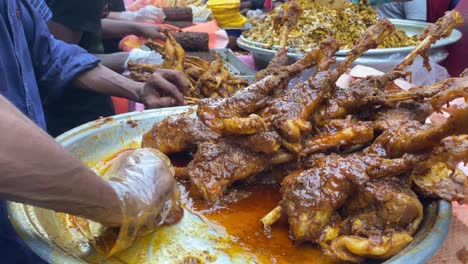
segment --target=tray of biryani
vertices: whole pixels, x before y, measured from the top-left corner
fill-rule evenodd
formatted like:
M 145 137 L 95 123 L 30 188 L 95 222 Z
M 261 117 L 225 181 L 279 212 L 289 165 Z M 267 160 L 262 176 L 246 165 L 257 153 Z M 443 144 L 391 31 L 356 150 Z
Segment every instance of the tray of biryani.
M 346 3 L 343 9 L 335 9 L 328 6 L 318 5 L 310 1 L 304 1 L 298 0 L 299 10 L 288 14 L 292 16 L 297 16 L 297 20 L 285 34 L 285 29 L 281 28 L 272 29 L 272 25 L 281 20 L 291 4 L 287 3 L 281 5 L 261 21 L 252 22 L 253 26 L 238 39 L 238 45 L 252 53 L 259 67 L 264 68 L 280 47 L 282 36 L 287 34 L 287 39 L 282 46 L 287 46 L 291 61 L 305 52 L 315 47 L 329 37 L 335 38 L 340 44 L 340 49 L 336 55 L 340 57 L 344 56 L 356 41 L 360 39 L 367 28 L 377 20 L 377 12 L 370 7 L 358 4 Z M 391 60 L 395 63 L 405 57 L 420 41 L 425 29 L 430 24 L 424 22 L 396 19 L 390 19 L 397 29 L 394 33 L 387 37 L 381 45 L 366 52 L 357 63 L 370 66 L 375 66 L 385 61 Z M 461 33 L 457 30 L 453 30 L 450 34 L 433 43 L 429 51 L 435 53 L 445 46 L 452 44 L 461 38 Z M 434 56 L 439 61 L 446 57 Z
M 412 63 L 417 55 L 422 55 L 441 35 L 434 31 L 428 33 L 429 41 L 421 43 L 392 70 L 385 73 L 354 79 L 345 89 L 335 84 L 359 56 L 381 44 L 384 38 L 396 29 L 388 19 L 380 19 L 368 29 L 342 62 L 335 62 L 335 54 L 339 49 L 339 43 L 330 37 L 292 65 L 287 65 L 287 52 L 278 53 L 265 70 L 257 72 L 254 83 L 226 98 L 202 98 L 196 106 L 161 109 L 130 113 L 89 123 L 61 135 L 57 141 L 100 174 L 126 150 L 140 147 L 156 149 L 170 157 L 180 189 L 185 212 L 180 222 L 159 228 L 152 233 L 135 237 L 123 244 L 130 246 L 110 256 L 102 254 L 102 246 L 114 244 L 114 231 L 85 220 L 17 203 L 8 203 L 10 218 L 22 238 L 42 257 L 52 263 L 312 263 L 425 263 L 441 246 L 448 232 L 451 219 L 451 202 L 467 202 L 468 180 L 459 165 L 468 162 L 468 69 L 459 77 L 447 79 L 435 84 L 402 90 L 395 86 L 396 80 L 408 77 L 403 70 Z M 288 87 L 288 82 L 298 74 L 317 66 L 318 72 L 304 81 Z M 450 116 L 442 122 L 425 122 L 433 113 L 445 111 Z M 457 23 L 453 21 L 446 24 L 445 33 L 449 33 Z M 447 21 L 457 13 L 451 12 L 440 20 Z M 452 107 L 451 101 L 465 101 Z

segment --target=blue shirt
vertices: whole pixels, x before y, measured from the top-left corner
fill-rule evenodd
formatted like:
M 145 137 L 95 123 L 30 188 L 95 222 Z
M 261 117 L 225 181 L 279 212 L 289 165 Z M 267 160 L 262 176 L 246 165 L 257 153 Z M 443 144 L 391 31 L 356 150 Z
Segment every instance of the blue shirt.
M 99 63 L 98 59 L 89 54 L 78 46 L 66 44 L 53 38 L 41 16 L 35 10 L 27 0 L 0 0 L 0 93 L 40 127 L 45 129 L 45 121 L 40 96 L 47 100 L 59 97 L 63 93 L 66 86 L 77 74 L 92 68 Z M 41 263 L 40 259 L 32 253 L 16 235 L 7 217 L 5 203 L 0 200 L 0 263 Z M 38 85 L 42 87 L 42 94 L 39 94 Z
M 63 92 L 64 87 L 79 73 L 92 68 L 100 61 L 96 58 L 77 46 L 67 44 L 53 38 L 42 18 L 26 0 L 0 0 L 2 7 L 0 14 L 0 79 L 1 83 L 0 94 L 4 96 L 26 115 L 42 128 L 46 128 L 38 84 L 43 88 L 41 96 L 46 100 L 59 97 Z
M 52 13 L 48 6 L 47 5 L 44 0 L 30 0 L 31 5 L 33 6 L 37 13 L 41 16 L 43 20 L 47 22 L 48 21 L 52 18 Z

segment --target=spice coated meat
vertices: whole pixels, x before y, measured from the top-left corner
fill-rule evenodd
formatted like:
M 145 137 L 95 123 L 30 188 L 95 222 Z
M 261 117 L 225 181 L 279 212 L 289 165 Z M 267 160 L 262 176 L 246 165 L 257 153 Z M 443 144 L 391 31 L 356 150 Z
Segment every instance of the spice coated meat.
M 410 243 L 423 217 L 423 208 L 420 198 L 441 199 L 463 202 L 468 198 L 468 179 L 457 167 L 460 162 L 468 162 L 468 106 L 452 109 L 450 117 L 442 124 L 423 123 L 429 116 L 452 100 L 461 97 L 468 101 L 468 75 L 447 79 L 433 85 L 395 91 L 393 80 L 408 76 L 403 70 L 419 55 L 424 56 L 430 45 L 447 34 L 462 21 L 456 11 L 447 12 L 435 25 L 430 26 L 421 37 L 422 42 L 393 70 L 381 76 L 371 76 L 355 81 L 346 89 L 337 87 L 335 82 L 351 65 L 353 61 L 369 49 L 380 46 L 395 36 L 395 26 L 387 19 L 373 20 L 371 15 L 361 16 L 367 9 L 357 5 L 352 12 L 366 22 L 365 32 L 360 32 L 357 43 L 351 45 L 346 59 L 332 68 L 333 56 L 338 49 L 337 41 L 330 38 L 317 39 L 313 47 L 300 61 L 288 66 L 279 51 L 267 70 L 258 74 L 256 82 L 227 98 L 208 98 L 200 100 L 196 112 L 171 116 L 156 125 L 144 135 L 143 146 L 157 148 L 166 153 L 194 151 L 193 158 L 184 170 L 193 190 L 209 202 L 217 201 L 233 182 L 262 176 L 262 172 L 272 172 L 281 184 L 282 199 L 276 207 L 261 220 L 266 228 L 275 228 L 274 223 L 283 217 L 288 220 L 290 236 L 296 243 L 311 242 L 320 245 L 326 255 L 340 261 L 361 262 L 367 258 L 386 259 L 396 254 Z M 284 85 L 294 76 L 314 66 L 319 70 L 309 79 L 292 87 Z M 289 32 L 287 19 L 281 21 L 281 14 L 277 16 L 279 32 Z M 300 13 L 296 2 L 290 2 L 287 12 Z M 293 29 L 288 37 L 291 44 L 298 39 L 290 36 L 295 34 Z M 301 23 L 301 19 L 290 16 L 292 23 Z M 303 2 L 304 15 L 308 14 Z M 343 12 L 351 12 L 349 6 Z

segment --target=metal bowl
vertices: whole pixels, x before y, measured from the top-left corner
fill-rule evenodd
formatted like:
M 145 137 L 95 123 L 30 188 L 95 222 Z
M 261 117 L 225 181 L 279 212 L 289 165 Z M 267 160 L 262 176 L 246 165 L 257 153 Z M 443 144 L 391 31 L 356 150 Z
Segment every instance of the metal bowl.
M 141 141 L 142 134 L 151 128 L 154 123 L 159 121 L 167 116 L 187 111 L 189 107 L 176 107 L 123 114 L 89 123 L 65 133 L 56 139 L 65 148 L 91 167 L 104 158 L 128 147 L 137 147 Z M 22 204 L 10 202 L 8 206 L 9 217 L 18 233 L 37 254 L 50 263 L 84 263 L 93 250 L 88 240 L 68 228 L 66 223 L 60 220 L 57 213 L 52 211 Z M 181 259 L 187 256 L 201 256 L 206 259 L 206 255 L 215 256 L 213 263 L 255 263 L 246 255 L 233 255 L 222 249 L 222 243 L 227 236 L 214 231 L 196 216 L 186 212 L 186 217 L 178 224 L 160 229 L 156 233 L 160 247 L 154 250 L 153 256 L 158 258 L 151 263 L 181 263 Z M 445 201 L 425 203 L 423 222 L 412 243 L 400 253 L 384 263 L 400 264 L 409 263 L 425 263 L 438 249 L 442 244 L 449 230 L 451 218 L 451 204 Z M 106 260 L 100 259 L 99 263 L 142 263 L 134 260 L 136 256 L 129 254 L 125 254 L 117 259 L 113 258 Z
M 374 49 L 369 50 L 362 56 L 355 61 L 355 64 L 363 65 L 376 68 L 383 71 L 387 71 L 398 64 L 415 46 L 410 46 L 408 47 L 396 48 Z M 276 53 L 276 50 L 280 47 L 276 46 L 271 47 L 268 45 L 251 41 L 242 36 L 237 41 L 238 46 L 251 52 L 258 69 L 264 69 Z M 462 36 L 461 32 L 455 29 L 454 29 L 449 37 L 442 39 L 431 45 L 430 51 L 432 55 L 431 59 L 436 62 L 442 61 L 446 56 L 442 56 L 443 48 L 458 41 Z M 405 31 L 406 34 L 411 35 L 416 35 L 422 33 L 423 31 L 430 23 L 409 20 L 397 19 L 390 19 L 397 29 Z M 294 48 L 290 48 L 288 55 L 290 62 L 294 62 L 297 58 L 301 57 L 303 53 Z M 336 54 L 340 60 L 340 57 L 344 57 L 349 50 L 339 50 Z M 384 68 L 381 67 L 382 64 L 389 65 Z

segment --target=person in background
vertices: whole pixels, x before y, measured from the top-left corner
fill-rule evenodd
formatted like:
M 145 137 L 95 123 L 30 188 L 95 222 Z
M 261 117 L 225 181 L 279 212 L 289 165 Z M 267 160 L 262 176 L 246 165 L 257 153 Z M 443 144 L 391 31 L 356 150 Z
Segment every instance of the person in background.
M 404 19 L 413 20 L 426 21 L 427 15 L 427 5 L 426 0 L 412 0 L 410 1 L 395 1 L 391 3 L 387 3 L 376 5 L 374 7 L 380 17 L 392 18 L 397 19 Z
M 105 19 L 109 11 L 107 0 L 46 0 L 53 14 L 48 24 L 50 30 L 54 37 L 71 44 L 76 44 L 99 57 L 103 65 L 119 73 L 123 73 L 125 61 L 128 57 L 128 53 L 124 52 L 109 54 L 103 54 L 102 39 L 111 39 L 133 34 L 147 37 L 164 39 L 160 27 L 153 25 L 147 25 L 133 22 Z M 44 108 L 48 131 L 54 137 L 80 125 L 99 118 L 114 115 L 115 113 L 111 97 L 100 93 L 75 89 L 71 85 L 60 98 L 47 99 L 43 98 Z M 48 87 L 39 87 L 44 90 Z
M 123 37 L 117 37 L 115 38 L 103 39 L 103 45 L 104 53 L 108 54 L 111 53 L 119 52 L 119 44 L 122 38 Z M 108 2 L 110 14 L 116 13 L 120 13 L 125 11 L 125 5 L 123 0 L 108 0 Z
M 122 221 L 122 214 L 116 193 L 110 183 L 100 178 L 43 131 L 46 127 L 41 98 L 48 100 L 58 97 L 69 89 L 87 90 L 127 98 L 144 103 L 149 107 L 160 107 L 184 104 L 182 91 L 188 88 L 188 84 L 181 72 L 167 70 L 157 71 L 146 84 L 134 82 L 118 74 L 99 64 L 99 59 L 77 46 L 68 44 L 53 38 L 43 19 L 48 17 L 47 11 L 38 14 L 34 7 L 41 11 L 41 3 L 33 1 L 37 6 L 32 6 L 29 0 L 0 0 L 0 79 L 3 83 L 0 87 L 0 147 L 0 263 L 40 264 L 44 262 L 31 251 L 17 235 L 8 218 L 5 200 L 20 202 L 88 218 L 110 226 L 119 226 Z M 170 186 L 161 186 L 160 192 L 165 194 Z M 43 87 L 40 94 L 38 86 Z

